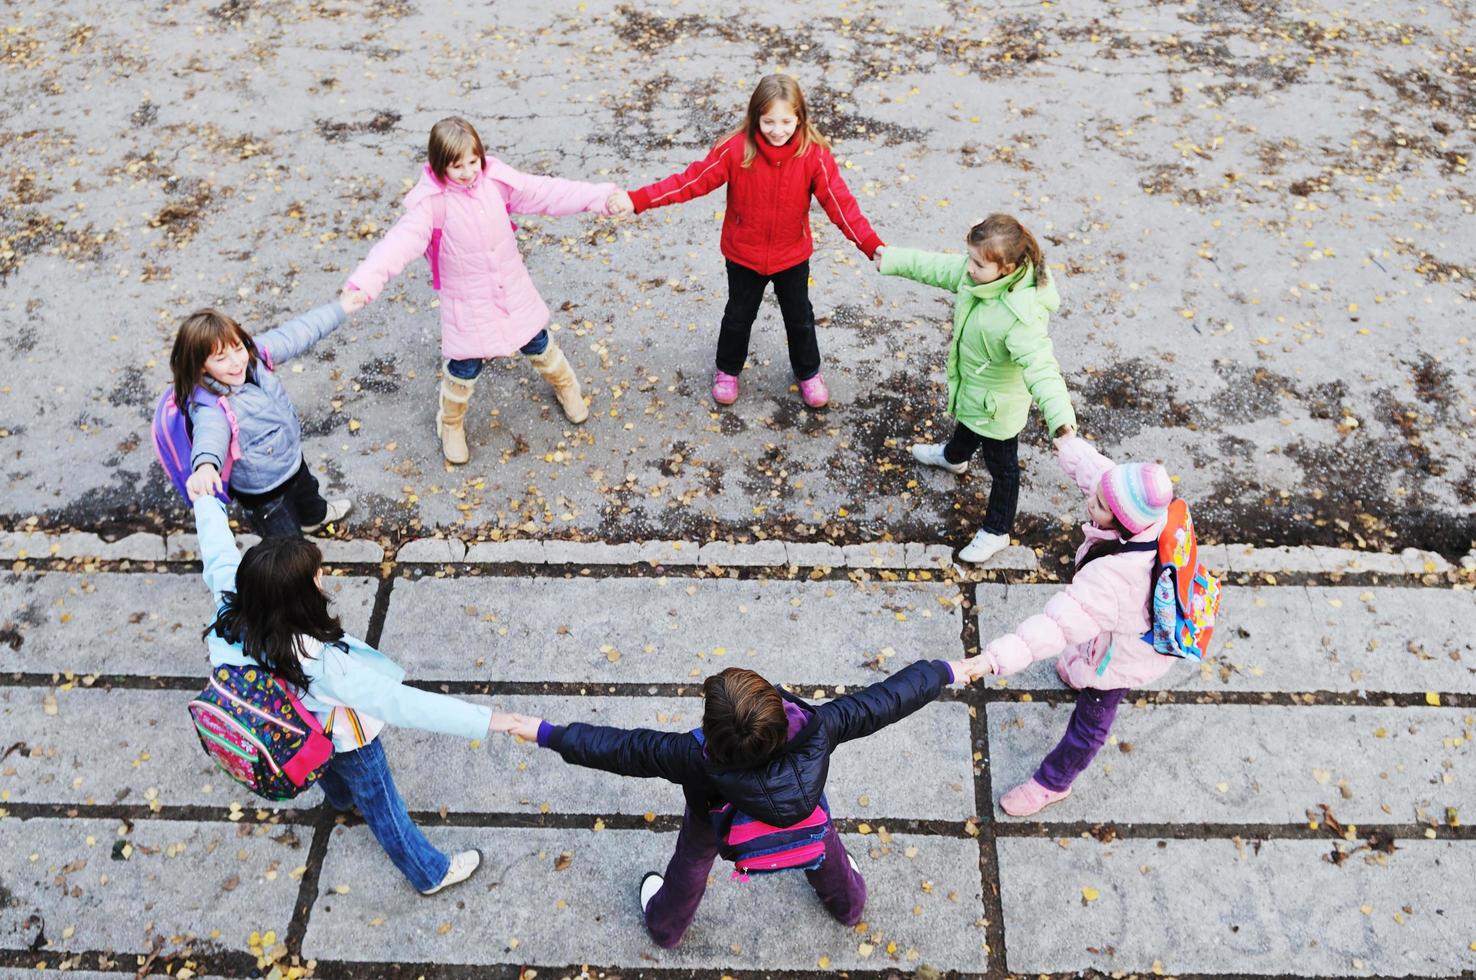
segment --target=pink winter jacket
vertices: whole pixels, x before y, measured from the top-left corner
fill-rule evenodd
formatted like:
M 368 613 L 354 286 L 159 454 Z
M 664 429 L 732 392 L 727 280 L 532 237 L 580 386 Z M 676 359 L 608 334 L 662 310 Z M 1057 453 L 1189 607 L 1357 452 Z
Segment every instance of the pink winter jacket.
M 483 173 L 469 185 L 438 181 L 427 165 L 418 184 L 405 197 L 405 213 L 352 273 L 346 284 L 364 292 L 372 302 L 391 278 L 426 251 L 434 224 L 432 198 L 439 194 L 446 200 L 445 217 L 439 251 L 442 352 L 447 359 L 500 357 L 514 353 L 546 326 L 551 316 L 521 260 L 509 214 L 514 213 L 559 216 L 588 211 L 606 214 L 605 201 L 618 189 L 614 183 L 592 184 L 523 173 L 488 155 Z
M 1154 553 L 1140 550 L 1096 558 L 1076 572 L 1067 588 L 1049 599 L 1043 611 L 1025 620 L 1014 632 L 992 640 L 983 653 L 997 673 L 1008 675 L 1022 670 L 1032 662 L 1061 654 L 1061 667 L 1072 687 L 1104 689 L 1140 687 L 1167 673 L 1174 659 L 1158 653 L 1140 638 L 1150 628 L 1149 605 Z M 1060 441 L 1058 458 L 1067 476 L 1074 480 L 1085 497 L 1095 494 L 1102 475 L 1115 464 L 1082 438 L 1073 436 Z M 1084 523 L 1085 539 L 1075 555 L 1078 562 L 1094 541 L 1117 539 L 1115 534 Z M 1136 542 L 1156 540 L 1165 523 L 1161 520 L 1129 540 Z

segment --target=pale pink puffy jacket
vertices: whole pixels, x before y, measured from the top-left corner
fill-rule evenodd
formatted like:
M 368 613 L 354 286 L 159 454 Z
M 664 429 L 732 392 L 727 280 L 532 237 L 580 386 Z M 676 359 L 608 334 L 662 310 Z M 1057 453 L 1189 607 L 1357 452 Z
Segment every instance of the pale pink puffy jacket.
M 427 165 L 418 184 L 405 196 L 405 213 L 350 275 L 347 284 L 364 292 L 372 302 L 390 279 L 425 252 L 433 229 L 432 197 L 443 194 L 446 206 L 439 252 L 442 353 L 448 359 L 488 358 L 513 354 L 547 325 L 551 316 L 522 262 L 509 214 L 515 213 L 559 216 L 588 211 L 606 214 L 605 201 L 619 188 L 613 183 L 593 184 L 523 173 L 488 155 L 483 173 L 469 185 L 438 181 Z
M 1141 550 L 1096 558 L 1076 572 L 1071 583 L 1047 602 L 1043 612 L 1030 617 L 1012 633 L 993 639 L 983 652 L 1001 675 L 1018 672 L 1034 661 L 1061 654 L 1061 666 L 1073 687 L 1104 689 L 1140 687 L 1157 679 L 1170 669 L 1174 659 L 1158 653 L 1141 639 L 1150 626 L 1149 601 L 1155 552 Z M 1084 439 L 1075 436 L 1060 440 L 1058 457 L 1063 469 L 1085 496 L 1095 495 L 1101 476 L 1115 464 Z M 1076 554 L 1077 562 L 1095 540 L 1116 540 L 1115 534 L 1084 523 L 1085 539 Z M 1156 540 L 1165 523 L 1163 519 L 1129 540 L 1136 542 Z

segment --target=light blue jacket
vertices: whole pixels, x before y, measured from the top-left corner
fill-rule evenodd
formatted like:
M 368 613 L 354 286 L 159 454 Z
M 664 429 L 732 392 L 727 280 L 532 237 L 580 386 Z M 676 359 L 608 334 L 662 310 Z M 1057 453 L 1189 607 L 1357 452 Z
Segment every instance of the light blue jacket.
M 441 694 L 424 691 L 402 684 L 406 672 L 383 654 L 358 639 L 344 635 L 347 652 L 325 644 L 320 657 L 301 661 L 309 683 L 308 691 L 299 693 L 303 705 L 325 724 L 336 702 L 391 724 L 471 738 L 484 738 L 490 721 L 491 709 Z M 223 504 L 215 496 L 205 495 L 193 502 L 205 580 L 219 610 L 225 591 L 233 591 L 240 558 Z M 256 664 L 238 644 L 232 644 L 212 633 L 207 641 L 212 666 Z M 314 695 L 324 695 L 335 703 L 324 702 Z
M 235 461 L 229 482 L 234 489 L 257 494 L 273 490 L 291 477 L 302 463 L 301 424 L 284 386 L 274 373 L 258 363 L 246 383 L 227 389 L 214 385 L 214 393 L 227 395 L 237 419 L 241 458 Z M 314 309 L 252 339 L 260 350 L 266 354 L 275 368 L 307 351 L 347 320 L 337 301 Z M 221 470 L 230 446 L 231 431 L 225 413 L 215 408 L 190 403 L 192 453 L 191 472 L 206 462 Z

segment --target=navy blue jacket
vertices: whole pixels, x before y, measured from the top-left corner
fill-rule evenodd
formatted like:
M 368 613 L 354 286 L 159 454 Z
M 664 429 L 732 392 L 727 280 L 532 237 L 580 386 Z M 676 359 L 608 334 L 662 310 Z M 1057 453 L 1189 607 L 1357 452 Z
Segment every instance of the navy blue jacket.
M 781 697 L 804 708 L 809 716 L 805 724 L 774 757 L 756 768 L 727 769 L 710 760 L 692 732 L 673 733 L 644 729 L 625 729 L 576 723 L 564 726 L 545 724 L 539 735 L 539 743 L 558 752 L 569 763 L 635 777 L 659 777 L 682 785 L 688 808 L 700 815 L 727 800 L 746 814 L 775 826 L 789 826 L 809 816 L 817 806 L 827 780 L 830 755 L 840 743 L 868 735 L 911 714 L 937 698 L 943 688 L 954 680 L 946 661 L 918 661 L 879 683 L 814 706 L 780 689 Z

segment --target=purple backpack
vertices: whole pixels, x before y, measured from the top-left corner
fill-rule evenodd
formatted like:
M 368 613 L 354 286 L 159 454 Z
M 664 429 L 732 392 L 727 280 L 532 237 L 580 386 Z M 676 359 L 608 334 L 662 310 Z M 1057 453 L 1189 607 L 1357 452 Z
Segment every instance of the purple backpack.
M 187 483 L 191 475 L 192 441 L 191 425 L 187 414 L 179 411 L 172 385 L 160 397 L 153 417 L 152 434 L 156 454 L 166 475 L 179 493 L 188 501 Z M 238 421 L 228 399 L 214 394 L 202 386 L 197 386 L 191 396 L 191 401 L 202 406 L 218 406 L 226 416 L 231 434 L 229 449 L 221 471 L 222 491 L 216 495 L 225 504 L 230 504 L 226 489 L 234 461 L 241 456 Z M 268 371 L 273 370 L 270 355 L 263 349 L 258 349 L 261 364 Z
M 188 501 L 187 483 L 192 473 L 190 465 L 192 454 L 191 428 L 187 414 L 179 411 L 172 385 L 161 396 L 157 404 L 152 425 L 152 432 L 155 450 L 166 475 L 179 493 Z M 230 446 L 221 471 L 222 489 L 217 495 L 226 505 L 230 502 L 225 487 L 228 483 L 233 462 L 241 456 L 238 434 L 239 427 L 235 414 L 226 397 L 214 395 L 202 386 L 195 389 L 191 396 L 192 401 L 203 406 L 216 406 L 226 415 L 231 433 Z

